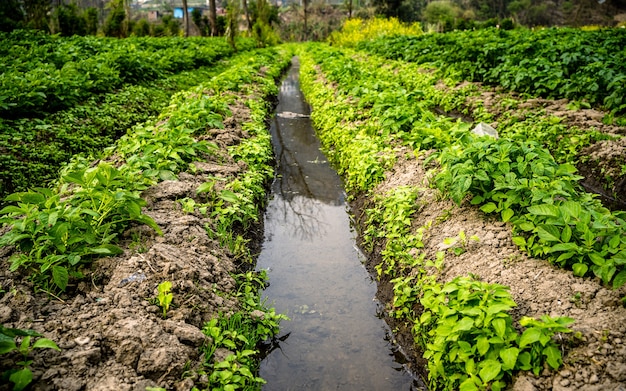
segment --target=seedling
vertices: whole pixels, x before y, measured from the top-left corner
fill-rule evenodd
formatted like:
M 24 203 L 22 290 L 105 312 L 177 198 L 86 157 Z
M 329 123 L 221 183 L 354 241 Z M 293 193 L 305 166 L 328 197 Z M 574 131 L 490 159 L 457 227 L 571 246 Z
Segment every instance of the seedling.
M 478 236 L 473 235 L 468 239 L 466 235 L 464 230 L 461 230 L 456 237 L 451 237 L 444 239 L 444 243 L 448 248 L 452 248 L 453 253 L 458 256 L 464 253 L 467 249 L 467 245 L 470 240 L 477 242 L 480 240 Z
M 41 336 L 42 335 L 32 330 L 26 330 L 10 328 L 6 328 L 0 324 L 0 354 L 7 354 L 13 352 L 19 352 L 22 356 L 22 360 L 15 363 L 18 368 L 10 369 L 1 374 L 3 382 L 9 381 L 14 384 L 13 391 L 20 391 L 27 387 L 32 381 L 33 377 L 32 373 L 29 367 L 33 362 L 27 358 L 34 349 L 41 349 L 45 348 L 54 349 L 60 351 L 60 348 L 52 340 L 45 338 L 39 338 L 34 343 L 32 338 Z M 19 346 L 16 343 L 16 337 L 23 337 Z
M 164 319 L 166 318 L 168 310 L 173 298 L 173 294 L 171 293 L 172 283 L 169 281 L 164 281 L 158 285 L 158 294 L 157 298 L 159 303 L 159 307 L 162 309 L 162 314 Z

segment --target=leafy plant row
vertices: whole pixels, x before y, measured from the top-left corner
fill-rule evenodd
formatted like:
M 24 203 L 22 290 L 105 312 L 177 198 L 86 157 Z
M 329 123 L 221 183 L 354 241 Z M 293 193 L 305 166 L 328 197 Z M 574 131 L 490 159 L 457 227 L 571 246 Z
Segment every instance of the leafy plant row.
M 626 284 L 626 212 L 620 211 L 611 212 L 589 194 L 580 190 L 576 183 L 581 177 L 575 175 L 575 168 L 568 164 L 558 164 L 549 153 L 534 142 L 514 142 L 504 139 L 482 139 L 444 149 L 440 155 L 442 170 L 436 179 L 438 186 L 449 193 L 455 201 L 460 203 L 468 193 L 472 195 L 471 204 L 481 205 L 481 210 L 487 213 L 499 213 L 503 221 L 510 221 L 518 235 L 513 240 L 519 246 L 534 256 L 544 257 L 562 267 L 571 268 L 577 276 L 583 277 L 591 272 L 605 283 L 617 288 Z
M 519 128 L 512 122 L 509 126 L 515 129 L 502 128 L 502 134 L 514 136 L 507 139 L 481 141 L 469 133 L 469 125 L 447 119 L 433 114 L 430 109 L 444 91 L 428 87 L 435 80 L 432 76 L 410 66 L 404 68 L 401 63 L 384 66 L 378 58 L 357 59 L 350 55 L 327 49 L 331 52 L 317 58 L 327 77 L 348 91 L 357 108 L 371 108 L 370 115 L 377 117 L 379 129 L 369 135 L 397 141 L 416 150 L 435 148 L 443 153 L 438 156 L 444 172 L 438 178 L 440 189 L 450 190 L 453 199 L 459 203 L 468 191 L 477 196 L 474 203 L 493 202 L 482 210 L 502 212 L 504 221 L 512 221 L 522 235 L 515 242 L 532 255 L 547 258 L 557 264 L 573 269 L 577 276 L 596 275 L 605 283 L 620 288 L 626 281 L 624 266 L 624 212 L 610 212 L 580 188 L 573 164 L 568 163 L 558 164 L 549 152 L 536 141 L 523 142 Z M 541 208 L 545 205 L 559 205 L 564 202 L 582 212 L 571 219 L 566 212 L 542 211 L 541 216 L 531 215 L 537 211 L 527 211 L 526 207 Z M 524 132 L 527 140 L 539 140 L 544 134 L 544 122 L 540 121 L 535 135 L 532 127 Z M 574 153 L 567 154 L 565 148 L 577 151 L 578 145 L 563 148 L 562 160 L 573 160 Z M 557 240 L 556 232 L 565 227 L 565 235 Z M 547 226 L 552 233 L 551 237 L 543 232 Z M 475 179 L 477 184 L 470 190 L 470 182 Z M 530 219 L 534 225 L 525 224 Z M 406 91 L 412 91 L 407 98 Z
M 244 236 L 251 224 L 258 221 L 261 207 L 265 204 L 267 186 L 273 175 L 273 154 L 270 135 L 266 125 L 266 119 L 273 107 L 268 98 L 277 94 L 276 81 L 288 65 L 292 54 L 286 49 L 258 51 L 252 56 L 245 56 L 246 60 L 224 72 L 222 79 L 210 87 L 217 93 L 222 92 L 230 96 L 225 102 L 215 101 L 215 112 L 231 115 L 222 103 L 232 104 L 234 100 L 241 100 L 250 111 L 250 120 L 241 125 L 247 136 L 241 142 L 228 148 L 228 153 L 233 160 L 246 164 L 246 171 L 224 177 L 214 177 L 198 187 L 196 197 L 179 200 L 187 212 L 201 213 L 210 218 L 210 222 L 206 226 L 207 233 L 221 242 L 243 265 L 242 269 L 247 269 L 253 261 Z M 197 384 L 198 389 L 214 390 L 219 389 L 258 389 L 266 382 L 258 376 L 259 360 L 259 345 L 277 334 L 280 321 L 287 318 L 261 302 L 260 290 L 266 285 L 266 276 L 264 272 L 259 273 L 248 271 L 234 276 L 237 283 L 237 290 L 233 296 L 240 308 L 232 314 L 221 313 L 204 326 L 203 331 L 212 341 L 202 348 L 204 355 L 204 365 L 198 375 L 207 375 L 208 384 Z M 204 116 L 202 109 L 213 103 L 198 99 L 193 105 L 188 105 L 189 96 L 200 95 L 206 88 L 205 84 L 187 94 L 177 96 L 171 107 L 175 108 L 175 121 L 182 121 L 194 128 L 204 122 L 211 123 L 219 118 L 212 116 Z M 220 361 L 215 358 L 216 349 L 226 349 L 233 352 Z M 230 95 L 233 91 L 237 91 L 237 98 Z M 262 77 L 258 72 L 263 65 Z
M 364 243 L 371 249 L 382 242 L 381 263 L 377 267 L 379 277 L 388 278 L 393 285 L 394 297 L 389 313 L 392 317 L 410 323 L 415 342 L 422 350 L 428 362 L 429 380 L 433 389 L 466 390 L 502 390 L 518 370 L 531 370 L 537 375 L 544 369 L 544 363 L 557 370 L 562 364 L 561 350 L 552 337 L 558 333 L 571 332 L 567 327 L 573 320 L 565 317 L 555 318 L 544 316 L 539 319 L 524 317 L 515 325 L 510 312 L 516 305 L 509 292 L 508 287 L 482 282 L 473 277 L 458 277 L 444 284 L 436 280 L 444 265 L 446 253 L 439 251 L 434 259 L 428 259 L 422 238 L 431 227 L 431 222 L 412 232 L 411 217 L 417 211 L 420 188 L 401 186 L 375 197 L 371 206 L 366 212 L 366 228 L 364 232 Z M 467 239 L 462 231 L 458 238 L 460 247 L 449 250 L 456 255 Z
M 626 31 L 622 29 L 605 29 L 594 31 L 585 31 L 568 28 L 502 30 L 493 28 L 471 31 L 458 31 L 441 34 L 426 34 L 418 36 L 387 36 L 361 43 L 359 47 L 373 53 L 389 58 L 421 63 L 431 63 L 445 70 L 450 74 L 458 74 L 464 79 L 502 86 L 507 89 L 523 93 L 551 98 L 567 98 L 573 100 L 584 100 L 595 106 L 600 106 L 616 113 L 626 113 L 626 82 L 626 55 L 623 50 L 626 43 Z
M 128 85 L 115 92 L 90 97 L 85 102 L 67 109 L 46 115 L 41 118 L 0 119 L 0 198 L 17 191 L 24 191 L 31 187 L 44 186 L 44 184 L 57 178 L 60 167 L 67 162 L 76 154 L 98 154 L 103 148 L 112 144 L 131 127 L 159 114 L 162 109 L 167 106 L 172 94 L 178 91 L 190 88 L 222 71 L 226 65 L 221 63 L 212 67 L 183 72 L 157 81 L 151 86 Z
M 506 287 L 484 283 L 464 276 L 446 284 L 437 283 L 435 275 L 443 266 L 445 254 L 440 252 L 434 260 L 427 259 L 422 238 L 429 226 L 421 227 L 415 233 L 411 232 L 412 215 L 418 208 L 419 189 L 401 186 L 385 196 L 376 197 L 372 208 L 368 209 L 364 233 L 364 244 L 371 251 L 380 246 L 381 263 L 376 266 L 379 276 L 390 279 L 394 286 L 394 301 L 390 312 L 392 316 L 411 323 L 415 342 L 422 348 L 429 363 L 429 378 L 433 389 L 502 389 L 517 370 L 542 370 L 544 362 L 557 369 L 562 363 L 560 350 L 551 338 L 555 333 L 568 332 L 567 325 L 573 320 L 565 318 L 522 319 L 521 324 L 527 328 L 522 334 L 516 330 L 509 312 L 515 305 Z M 359 147 L 342 142 L 345 133 L 352 131 L 352 137 L 387 140 L 387 146 L 395 144 L 389 138 L 394 138 L 401 143 L 416 140 L 404 134 L 401 124 L 392 124 L 378 108 L 377 103 L 368 101 L 369 92 L 360 97 L 357 89 L 379 88 L 378 96 L 387 96 L 383 90 L 385 81 L 370 84 L 369 75 L 382 74 L 381 69 L 360 68 L 362 77 L 344 73 L 351 71 L 350 57 L 333 59 L 333 53 L 318 47 L 301 54 L 301 84 L 313 109 L 312 116 L 322 138 L 343 170 L 361 172 L 361 166 L 342 163 L 341 159 L 351 155 L 353 159 L 361 156 Z M 386 159 L 371 161 L 364 173 L 376 172 Z M 367 187 L 354 187 L 352 191 L 371 190 L 380 177 L 372 177 Z M 418 116 L 432 121 L 435 117 L 425 113 Z M 408 110 L 400 101 L 397 110 Z M 321 76 L 316 70 L 316 61 L 323 72 Z M 398 132 L 384 128 L 395 126 Z
M 221 58 L 232 55 L 235 51 L 221 38 L 132 38 L 121 40 L 111 38 L 46 36 L 41 33 L 16 31 L 0 35 L 0 65 L 4 70 L 0 76 L 0 117 L 11 118 L 36 115 L 43 111 L 53 111 L 70 107 L 95 94 L 113 91 L 125 84 L 136 84 L 145 83 L 178 72 L 211 65 Z M 248 50 L 255 47 L 251 40 L 243 40 L 239 42 L 240 49 Z
M 171 106 L 155 120 L 134 127 L 113 146 L 107 149 L 98 164 L 94 166 L 86 158 L 78 159 L 68 166 L 61 175 L 58 186 L 53 189 L 39 188 L 8 196 L 6 200 L 13 203 L 0 211 L 0 221 L 12 228 L 0 240 L 0 245 L 15 245 L 18 251 L 10 258 L 11 270 L 26 269 L 32 276 L 37 286 L 47 290 L 64 290 L 71 278 L 80 278 L 82 268 L 87 266 L 95 257 L 120 253 L 121 249 L 115 245 L 118 235 L 132 222 L 145 223 L 159 231 L 153 220 L 140 210 L 146 204 L 140 197 L 141 191 L 161 180 L 175 178 L 177 172 L 187 169 L 191 161 L 213 154 L 217 146 L 211 142 L 196 138 L 204 129 L 222 126 L 221 119 L 227 111 L 226 103 L 233 98 L 231 92 L 243 87 L 247 80 L 254 81 L 253 76 L 265 62 L 270 63 L 275 54 L 268 51 L 257 51 L 252 54 L 243 55 L 232 62 L 231 69 L 215 77 L 208 82 L 186 93 L 173 96 Z
M 222 191 L 211 215 L 226 232 L 219 232 L 219 239 L 233 252 L 251 262 L 251 256 L 233 235 L 240 222 L 258 218 L 258 209 L 264 200 L 265 186 L 273 174 L 271 163 L 273 156 L 265 120 L 272 106 L 267 98 L 277 93 L 275 81 L 290 61 L 289 51 L 259 50 L 254 53 L 235 57 L 231 68 L 196 88 L 173 97 L 171 104 L 156 121 L 137 126 L 104 154 L 108 163 L 98 165 L 91 170 L 89 161 L 83 158 L 75 160 L 62 176 L 60 182 L 69 182 L 73 189 L 61 194 L 72 202 L 78 193 L 88 193 L 92 201 L 103 202 L 113 190 L 115 200 L 124 202 L 123 196 L 145 187 L 160 179 L 173 178 L 180 169 L 194 170 L 194 165 L 189 161 L 203 158 L 198 153 L 214 152 L 211 143 L 193 140 L 208 129 L 222 126 L 221 119 L 232 114 L 227 107 L 242 95 L 247 95 L 244 103 L 251 109 L 250 121 L 242 126 L 250 137 L 229 151 L 233 158 L 248 165 L 248 170 L 237 177 L 226 178 L 228 190 Z M 279 321 L 286 318 L 261 302 L 259 291 L 266 283 L 265 273 L 246 272 L 234 276 L 237 286 L 236 292 L 228 293 L 241 307 L 233 314 L 220 314 L 204 326 L 203 331 L 211 341 L 202 347 L 204 362 L 198 375 L 206 375 L 207 384 L 196 384 L 203 389 L 258 389 L 264 382 L 258 375 L 258 345 L 278 332 Z M 40 335 L 29 330 L 6 329 L 0 326 L 0 354 L 18 351 L 24 355 L 24 360 L 14 364 L 19 368 L 5 372 L 6 380 L 13 382 L 16 390 L 24 388 L 33 380 L 26 355 L 34 348 L 59 348 L 51 341 L 41 337 L 31 345 L 31 337 Z M 159 297 L 155 299 L 162 308 L 164 317 L 173 296 L 170 282 L 166 281 L 159 285 Z M 63 228 L 58 227 L 59 216 L 40 210 L 36 217 L 42 218 L 49 233 L 55 234 Z M 38 199 L 40 194 L 56 199 L 59 195 L 45 189 L 11 196 L 26 200 Z M 15 215 L 9 210 L 4 220 L 14 224 L 13 233 L 29 217 Z M 114 245 L 100 245 L 101 251 L 93 251 L 97 256 L 118 251 Z M 231 350 L 232 354 L 220 361 L 213 355 L 218 348 Z M 96 217 L 93 209 L 78 208 L 77 215 Z M 136 221 L 145 222 L 158 229 L 148 217 L 140 214 Z M 210 183 L 206 183 L 197 190 L 203 195 L 209 191 Z M 95 186 L 88 190 L 86 181 L 95 178 Z M 81 227 L 69 226 L 70 234 L 76 234 Z M 121 180 L 116 189 L 111 189 L 114 180 Z M 18 347 L 15 342 L 15 337 L 24 337 Z M 42 234 L 45 240 L 55 240 L 51 235 Z M 109 230 L 112 241 L 118 230 Z M 53 281 L 57 283 L 58 272 L 53 272 Z M 131 202 L 125 202 L 127 209 L 133 209 Z M 141 207 L 143 200 L 133 200 Z M 119 169 L 112 167 L 113 160 Z

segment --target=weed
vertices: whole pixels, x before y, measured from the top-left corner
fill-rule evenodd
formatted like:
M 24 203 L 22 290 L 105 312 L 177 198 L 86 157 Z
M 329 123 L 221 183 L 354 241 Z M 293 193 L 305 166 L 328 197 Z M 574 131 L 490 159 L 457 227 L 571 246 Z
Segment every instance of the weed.
M 172 285 L 171 281 L 162 281 L 158 286 L 158 293 L 157 298 L 159 307 L 162 309 L 162 315 L 164 319 L 167 317 L 167 312 L 173 299 L 173 293 L 171 293 Z
M 469 241 L 479 242 L 481 240 L 475 235 L 470 236 L 472 237 L 467 238 L 464 230 L 461 230 L 457 236 L 448 238 L 445 238 L 443 243 L 447 248 L 451 248 L 454 254 L 458 256 L 466 252 Z

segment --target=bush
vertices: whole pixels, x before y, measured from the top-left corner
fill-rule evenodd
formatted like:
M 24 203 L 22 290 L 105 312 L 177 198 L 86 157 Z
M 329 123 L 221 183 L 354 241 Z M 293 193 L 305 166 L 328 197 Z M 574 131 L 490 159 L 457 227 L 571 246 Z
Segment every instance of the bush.
M 132 33 L 133 35 L 141 37 L 150 36 L 151 31 L 150 30 L 150 23 L 145 19 L 141 19 L 135 23 L 132 29 Z

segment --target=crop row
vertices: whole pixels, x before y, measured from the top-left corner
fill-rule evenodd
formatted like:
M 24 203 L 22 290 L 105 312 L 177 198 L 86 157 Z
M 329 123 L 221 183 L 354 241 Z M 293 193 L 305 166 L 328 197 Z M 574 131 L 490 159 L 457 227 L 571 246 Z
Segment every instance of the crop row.
M 541 145 L 551 138 L 546 135 L 545 121 L 539 121 L 534 125 L 527 122 L 528 127 L 520 134 L 518 125 L 512 120 L 500 128 L 503 137 L 498 140 L 479 140 L 468 133 L 469 124 L 435 115 L 430 111 L 446 92 L 433 87 L 436 77 L 408 64 L 400 62 L 387 65 L 397 70 L 386 75 L 379 72 L 384 62 L 379 58 L 371 58 L 367 61 L 336 54 L 321 62 L 334 64 L 326 75 L 334 81 L 352 83 L 355 77 L 373 78 L 372 84 L 377 90 L 364 83 L 348 85 L 352 95 L 360 97 L 359 107 L 370 106 L 383 127 L 377 132 L 417 150 L 436 148 L 442 169 L 435 182 L 442 190 L 449 191 L 456 202 L 461 202 L 466 194 L 471 193 L 473 203 L 482 205 L 486 213 L 499 212 L 503 220 L 512 222 L 514 229 L 520 234 L 514 241 L 534 256 L 542 256 L 559 265 L 573 269 L 576 275 L 581 276 L 592 274 L 617 288 L 626 283 L 626 252 L 624 212 L 608 210 L 578 185 L 580 179 L 573 165 L 575 153 L 584 143 L 560 143 L 561 159 L 566 161 L 560 163 Z M 341 62 L 346 63 L 347 76 L 335 67 Z M 564 236 L 555 237 L 555 231 L 565 230 Z M 543 208 L 538 216 L 536 208 Z M 544 234 L 547 229 L 552 235 Z
M 239 89 L 246 81 L 251 83 L 254 67 L 247 64 L 250 60 L 250 55 L 238 57 L 231 65 L 234 70 L 224 72 L 185 95 L 179 94 L 174 96 L 168 109 L 155 119 L 134 127 L 113 146 L 105 150 L 98 164 L 92 167 L 90 161 L 83 158 L 77 159 L 64 169 L 55 189 L 37 188 L 30 191 L 8 195 L 7 200 L 16 204 L 4 207 L 2 223 L 11 225 L 12 230 L 3 236 L 2 245 L 14 244 L 21 250 L 13 256 L 11 269 L 25 268 L 36 272 L 48 289 L 65 289 L 70 275 L 78 276 L 80 267 L 90 262 L 94 256 L 114 254 L 120 251 L 113 243 L 120 232 L 132 221 L 146 223 L 159 230 L 150 218 L 140 211 L 144 203 L 139 196 L 140 192 L 160 180 L 175 178 L 177 172 L 187 169 L 192 160 L 211 155 L 216 148 L 212 142 L 198 140 L 193 136 L 207 127 L 219 127 L 229 96 L 226 91 Z M 216 95 L 203 99 L 184 99 L 204 91 L 216 91 Z M 122 161 L 114 163 L 109 160 L 113 156 Z M 260 61 L 266 58 L 256 53 Z
M 53 111 L 71 107 L 92 95 L 112 91 L 126 84 L 146 83 L 171 74 L 211 65 L 221 58 L 232 55 L 234 51 L 223 39 L 141 38 L 133 38 L 125 40 L 107 39 L 92 37 L 79 37 L 65 38 L 33 32 L 17 31 L 0 35 L 0 66 L 4 70 L 0 76 L 0 117 L 11 118 L 36 115 L 46 111 Z M 238 43 L 241 49 L 248 50 L 254 46 L 251 40 L 243 40 Z
M 176 92 L 187 89 L 220 72 L 226 64 L 219 63 L 213 66 L 178 73 L 156 81 L 151 86 L 127 85 L 114 92 L 92 96 L 80 104 L 67 109 L 48 114 L 38 118 L 0 119 L 0 197 L 4 197 L 10 193 L 27 190 L 28 188 L 41 186 L 57 177 L 58 170 L 76 154 L 98 154 L 103 148 L 112 144 L 131 127 L 159 114 L 162 109 L 168 105 L 171 95 Z
M 351 194 L 371 191 L 395 161 L 395 147 L 410 147 L 417 155 L 420 151 L 435 150 L 430 159 L 437 159 L 441 167 L 433 182 L 458 202 L 462 202 L 469 191 L 474 196 L 473 203 L 480 204 L 486 213 L 498 212 L 504 221 L 510 221 L 518 234 L 514 241 L 533 255 L 542 256 L 559 265 L 570 267 L 580 276 L 592 274 L 617 287 L 624 284 L 625 225 L 622 212 L 611 213 L 589 195 L 580 190 L 572 164 L 558 164 L 548 151 L 531 137 L 524 143 L 505 138 L 496 140 L 472 135 L 469 124 L 434 114 L 431 110 L 445 102 L 444 91 L 434 87 L 438 80 L 434 72 L 427 72 L 413 64 L 394 62 L 344 49 L 335 49 L 322 45 L 310 45 L 304 54 L 301 75 L 303 89 L 313 108 L 312 116 L 329 156 L 342 175 Z M 519 322 L 528 329 L 520 335 L 509 333 L 510 319 L 508 312 L 514 304 L 503 287 L 493 286 L 464 278 L 442 285 L 429 277 L 425 269 L 440 268 L 445 258 L 427 260 L 420 252 L 421 236 L 407 234 L 412 214 L 416 209 L 416 195 L 401 190 L 382 199 L 368 213 L 369 222 L 365 237 L 371 244 L 383 242 L 382 262 L 377 268 L 380 275 L 394 280 L 399 316 L 407 316 L 415 322 L 415 338 L 428 357 L 431 380 L 442 387 L 472 389 L 489 386 L 499 389 L 514 369 L 541 370 L 543 360 L 556 369 L 560 364 L 560 354 L 548 335 L 565 331 L 570 319 L 525 319 Z M 425 309 L 423 318 L 414 319 L 414 305 L 419 302 Z M 402 273 L 413 268 L 422 271 L 408 276 Z M 499 319 L 494 325 L 484 324 L 486 314 L 490 320 Z M 491 303 L 488 307 L 476 308 L 480 303 Z M 451 314 L 466 314 L 463 319 Z
M 595 31 L 585 31 L 567 28 L 554 28 L 534 31 L 525 29 L 513 30 L 487 29 L 472 31 L 459 31 L 442 34 L 426 34 L 419 36 L 389 36 L 362 43 L 358 47 L 387 58 L 420 63 L 430 63 L 468 80 L 501 86 L 512 91 L 551 98 L 567 98 L 571 100 L 584 100 L 595 106 L 600 106 L 616 113 L 626 113 L 626 55 L 623 49 L 626 44 L 626 31 L 622 29 L 606 29 Z
M 265 121 L 272 107 L 269 98 L 277 93 L 276 81 L 289 63 L 290 53 L 283 50 L 263 49 L 233 57 L 229 68 L 196 87 L 172 97 L 169 107 L 157 118 L 134 127 L 114 145 L 106 149 L 97 164 L 79 156 L 63 171 L 54 189 L 39 188 L 11 195 L 7 198 L 13 204 L 0 211 L 0 221 L 11 228 L 0 240 L 0 245 L 15 245 L 16 251 L 11 258 L 11 270 L 21 270 L 30 274 L 37 287 L 52 292 L 65 289 L 70 280 L 79 280 L 93 259 L 123 252 L 117 245 L 119 234 L 132 224 L 146 224 L 159 232 L 159 227 L 142 210 L 145 202 L 140 196 L 141 191 L 164 179 L 175 179 L 179 171 L 194 170 L 193 162 L 205 160 L 218 161 L 227 153 L 230 159 L 246 164 L 246 172 L 219 179 L 224 182 L 217 191 L 214 177 L 197 189 L 199 203 L 191 199 L 180 200 L 185 210 L 203 213 L 211 218 L 206 231 L 245 261 L 250 261 L 242 234 L 252 221 L 258 219 L 260 206 L 264 203 L 266 185 L 273 175 L 271 142 Z M 220 315 L 204 326 L 203 332 L 213 341 L 202 347 L 205 360 L 201 372 L 207 375 L 209 389 L 258 387 L 264 381 L 255 375 L 257 364 L 257 343 L 276 333 L 281 316 L 261 305 L 258 290 L 265 283 L 263 275 L 248 272 L 236 276 L 238 287 L 234 297 L 240 304 L 241 310 L 229 316 Z M 249 121 L 242 124 L 247 138 L 221 152 L 206 134 L 209 129 L 223 128 L 223 119 L 233 115 L 230 106 L 243 104 L 250 110 Z M 219 347 L 234 352 L 222 361 L 216 361 L 213 354 Z M 250 312 L 261 309 L 265 315 L 262 319 L 252 318 Z

